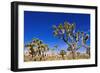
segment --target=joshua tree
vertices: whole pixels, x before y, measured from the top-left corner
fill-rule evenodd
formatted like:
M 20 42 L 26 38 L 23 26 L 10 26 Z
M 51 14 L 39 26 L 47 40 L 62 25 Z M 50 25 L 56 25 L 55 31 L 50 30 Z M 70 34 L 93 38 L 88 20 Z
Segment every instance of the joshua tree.
M 55 36 L 62 40 L 68 45 L 68 49 L 66 50 L 71 51 L 72 55 L 72 58 L 75 59 L 75 52 L 84 45 L 81 44 L 81 45 L 78 44 L 80 41 L 82 37 L 81 38 L 82 33 L 78 31 L 79 32 L 75 32 L 75 24 L 73 24 L 75 23 L 71 24 L 67 22 L 64 22 L 64 25 L 60 24 L 57 26 L 53 25 L 54 32 L 53 30 L 54 37 Z M 83 35 L 83 37 L 82 41 L 84 41 L 85 46 L 83 47 L 86 47 L 86 43 L 85 43 L 88 38 L 86 38 L 88 37 Z
M 90 58 L 90 47 L 91 46 L 86 45 L 86 41 L 88 40 L 89 36 L 89 35 L 84 33 L 83 31 L 82 34 L 82 44 L 84 48 L 85 46 L 86 50 L 86 54 L 88 54 Z
M 29 54 L 32 55 L 32 59 L 34 55 L 35 57 L 36 55 L 40 56 L 40 60 L 43 60 L 41 59 L 45 56 L 45 52 L 47 52 L 49 50 L 48 45 L 44 44 L 43 43 L 41 40 L 37 39 L 33 39 L 30 43 L 26 44 L 25 47 L 29 47 Z
M 60 56 L 61 54 L 63 61 L 65 59 L 64 55 L 66 54 L 65 50 L 61 50 L 60 52 Z
M 27 47 L 29 52 L 29 55 L 31 55 L 33 59 L 33 56 L 37 55 L 36 54 L 36 50 L 32 48 L 34 47 L 32 46 L 36 46 L 30 43 L 26 44 L 25 47 Z
M 46 52 L 49 50 L 48 45 L 44 44 L 40 44 L 38 48 L 39 48 L 39 52 L 41 57 L 40 60 L 43 60 L 46 56 Z

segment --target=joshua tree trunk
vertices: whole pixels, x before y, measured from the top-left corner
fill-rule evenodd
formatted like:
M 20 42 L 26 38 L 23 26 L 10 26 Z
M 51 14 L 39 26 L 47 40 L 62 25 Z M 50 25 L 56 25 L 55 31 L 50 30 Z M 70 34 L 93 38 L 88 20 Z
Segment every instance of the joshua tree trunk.
M 90 48 L 87 48 L 86 53 L 87 54 L 88 54 L 90 58 Z
M 72 59 L 75 59 L 75 51 L 74 50 L 70 51 L 72 52 Z
M 63 54 L 62 57 L 63 61 L 65 59 Z
M 77 46 L 76 47 L 77 43 L 73 43 L 71 46 L 72 58 L 73 59 L 77 58 L 76 57 L 75 55 L 77 48 L 76 50 Z
M 30 48 L 30 52 L 29 52 L 33 59 L 33 54 L 34 52 L 32 48 Z
M 85 44 L 82 45 L 86 48 L 86 54 L 88 54 L 90 58 L 90 47 Z

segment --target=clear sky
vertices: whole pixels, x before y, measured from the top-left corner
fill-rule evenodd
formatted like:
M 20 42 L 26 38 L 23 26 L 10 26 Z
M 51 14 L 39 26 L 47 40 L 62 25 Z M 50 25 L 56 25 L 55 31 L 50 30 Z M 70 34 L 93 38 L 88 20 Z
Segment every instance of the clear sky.
M 49 12 L 36 12 L 28 11 L 24 11 L 24 44 L 25 44 L 32 40 L 32 38 L 37 38 L 41 40 L 51 48 L 53 48 L 53 46 L 58 45 L 58 49 L 57 50 L 65 49 L 66 51 L 67 47 L 66 43 L 62 41 L 63 40 L 57 38 L 53 36 L 53 32 L 52 25 L 59 25 L 61 22 L 62 24 L 66 21 L 68 21 L 70 23 L 75 23 L 76 25 L 76 32 L 78 31 L 82 31 L 88 33 L 90 36 L 90 15 L 88 14 L 81 14 L 77 13 L 79 14 L 71 13 L 55 13 L 51 12 L 53 13 Z M 87 43 L 89 46 L 90 42 L 90 38 Z M 84 47 L 83 50 L 81 47 L 80 51 L 84 51 Z

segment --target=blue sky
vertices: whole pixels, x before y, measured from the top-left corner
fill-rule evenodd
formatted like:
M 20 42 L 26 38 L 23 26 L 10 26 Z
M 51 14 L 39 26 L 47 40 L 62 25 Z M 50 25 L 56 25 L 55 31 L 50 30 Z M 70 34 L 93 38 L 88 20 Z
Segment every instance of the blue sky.
M 53 13 L 49 12 L 36 12 L 28 11 L 24 11 L 24 44 L 25 44 L 32 40 L 32 38 L 37 38 L 41 40 L 46 44 L 48 44 L 50 48 L 53 48 L 53 46 L 57 45 L 59 46 L 57 50 L 65 49 L 66 51 L 67 47 L 66 43 L 62 41 L 63 40 L 57 38 L 53 36 L 53 32 L 52 25 L 59 25 L 61 22 L 62 24 L 66 21 L 68 21 L 70 23 L 75 23 L 76 25 L 76 31 L 82 31 L 87 33 L 90 34 L 90 15 L 88 14 L 81 14 L 77 13 L 79 14 L 71 13 L 55 13 L 51 12 Z M 89 46 L 90 42 L 90 38 L 87 43 Z M 80 51 L 84 51 L 84 47 L 83 49 L 80 49 Z

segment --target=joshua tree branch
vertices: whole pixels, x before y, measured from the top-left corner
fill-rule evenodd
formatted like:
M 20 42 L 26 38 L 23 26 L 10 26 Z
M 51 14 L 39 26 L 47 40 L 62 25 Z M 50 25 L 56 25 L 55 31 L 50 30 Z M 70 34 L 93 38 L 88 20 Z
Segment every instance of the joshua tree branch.
M 79 48 L 75 49 L 77 50 L 82 47 L 81 45 L 77 47 Z
M 70 46 L 70 43 L 68 42 L 68 40 L 66 36 L 66 39 L 65 39 L 64 35 L 62 36 L 63 38 L 62 38 L 64 42 L 66 42 L 68 44 L 68 46 Z M 67 39 L 67 40 L 66 40 Z

